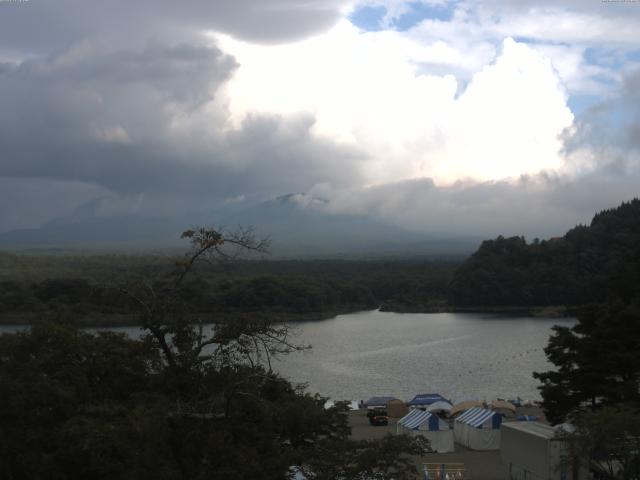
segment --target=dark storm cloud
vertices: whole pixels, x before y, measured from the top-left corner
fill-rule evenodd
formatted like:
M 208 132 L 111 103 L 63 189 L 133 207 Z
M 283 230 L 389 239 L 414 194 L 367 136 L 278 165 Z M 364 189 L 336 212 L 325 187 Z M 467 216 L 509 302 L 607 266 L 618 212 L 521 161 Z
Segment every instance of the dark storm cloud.
M 43 61 L 27 61 L 0 75 L 0 143 L 4 160 L 0 166 L 0 175 L 20 177 L 46 177 L 94 182 L 116 190 L 130 190 L 136 182 L 142 189 L 147 178 L 162 168 L 170 151 L 177 147 L 171 143 L 171 123 L 181 115 L 189 115 L 212 99 L 218 86 L 227 79 L 235 67 L 234 61 L 217 49 L 182 45 L 177 47 L 151 47 L 139 52 L 101 52 L 90 47 L 83 47 Z
M 0 76 L 0 179 L 27 187 L 23 189 L 3 189 L 2 198 L 4 205 L 20 205 L 31 218 L 46 218 L 46 214 L 33 216 L 30 201 L 39 202 L 43 196 L 50 199 L 42 208 L 54 216 L 87 200 L 87 192 L 95 191 L 113 196 L 115 205 L 125 212 L 138 208 L 137 199 L 131 207 L 126 200 L 145 198 L 146 213 L 162 214 L 179 204 L 183 210 L 194 210 L 227 198 L 241 195 L 268 196 L 310 188 L 317 182 L 330 182 L 338 187 L 358 178 L 358 154 L 314 137 L 309 133 L 315 119 L 303 115 L 287 118 L 265 115 L 249 116 L 237 130 L 229 127 L 229 115 L 219 91 L 237 68 L 237 62 L 214 46 L 195 44 L 167 45 L 152 43 L 140 48 L 118 49 L 90 42 L 83 42 L 57 54 L 2 66 Z M 16 221 L 21 215 L 14 210 L 0 212 L 0 231 L 33 222 Z M 69 188 L 78 195 L 53 195 L 65 184 L 86 185 L 85 189 Z M 37 198 L 27 193 L 33 184 L 29 179 L 35 179 L 41 194 Z
M 174 42 L 192 38 L 201 30 L 217 30 L 248 40 L 260 42 L 279 42 L 300 39 L 327 29 L 338 19 L 343 0 L 280 0 L 276 2 L 263 0 L 189 0 L 185 1 L 151 0 L 108 0 L 31 0 L 27 2 L 0 2 L 0 45 L 4 48 L 24 53 L 54 52 L 65 49 L 83 39 L 99 39 L 122 45 L 132 42 L 153 40 Z
M 175 47 L 152 46 L 137 52 L 102 52 L 91 47 L 82 47 L 44 61 L 27 61 L 0 75 L 0 139 L 4 161 L 0 165 L 0 176 L 35 177 L 91 182 L 120 193 L 161 192 L 204 192 L 217 197 L 240 194 L 252 190 L 279 191 L 290 188 L 310 188 L 310 181 L 330 181 L 341 185 L 342 172 L 352 178 L 356 172 L 344 166 L 338 175 L 336 162 L 355 155 L 310 136 L 313 118 L 303 116 L 285 119 L 273 116 L 248 117 L 239 130 L 226 131 L 227 113 L 223 106 L 212 103 L 220 86 L 229 78 L 236 66 L 235 61 L 218 49 L 182 45 Z
M 313 119 L 302 117 L 287 119 L 262 115 L 247 119 L 238 131 L 229 128 L 229 115 L 219 91 L 237 68 L 237 61 L 211 44 L 202 31 L 214 30 L 257 42 L 279 42 L 302 38 L 329 28 L 336 22 L 343 1 L 325 0 L 266 2 L 262 0 L 211 1 L 113 0 L 108 2 L 85 0 L 32 0 L 28 2 L 0 2 L 0 181 L 26 187 L 2 190 L 3 205 L 23 205 L 26 216 L 35 210 L 26 206 L 35 196 L 27 194 L 37 186 L 40 200 L 47 197 L 52 217 L 87 200 L 88 192 L 111 195 L 113 204 L 127 211 L 127 202 L 157 205 L 158 213 L 171 204 L 192 210 L 202 203 L 245 194 L 269 195 L 312 186 L 315 178 L 341 185 L 345 176 L 357 177 L 356 167 L 343 167 L 339 173 L 334 162 L 357 155 L 310 136 Z M 0 231 L 19 224 L 19 212 L 0 212 Z M 85 185 L 81 188 L 69 188 L 70 195 L 58 195 L 62 185 Z

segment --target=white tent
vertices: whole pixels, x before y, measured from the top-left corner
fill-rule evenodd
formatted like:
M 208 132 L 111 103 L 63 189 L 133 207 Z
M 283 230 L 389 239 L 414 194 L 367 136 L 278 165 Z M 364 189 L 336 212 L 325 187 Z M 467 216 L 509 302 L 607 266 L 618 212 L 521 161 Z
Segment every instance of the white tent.
M 456 419 L 454 423 L 454 436 L 456 442 L 471 449 L 478 450 L 498 450 L 500 447 L 500 428 L 502 420 L 502 416 L 492 411 L 476 407 L 468 410 L 458 417 Z
M 437 401 L 426 407 L 426 411 L 431 412 L 435 412 L 439 411 L 446 412 L 450 412 L 452 408 L 452 406 L 449 402 L 445 401 Z
M 396 434 L 406 434 L 415 436 L 420 435 L 425 437 L 430 441 L 431 449 L 436 452 L 441 453 L 454 452 L 454 443 L 453 432 L 447 423 L 432 413 L 415 409 L 411 411 L 397 422 Z

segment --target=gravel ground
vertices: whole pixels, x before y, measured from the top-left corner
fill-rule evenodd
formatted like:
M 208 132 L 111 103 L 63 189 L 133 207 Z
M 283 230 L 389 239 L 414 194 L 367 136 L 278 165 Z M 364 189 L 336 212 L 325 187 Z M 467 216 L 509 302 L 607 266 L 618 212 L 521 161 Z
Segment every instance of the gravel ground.
M 456 443 L 454 453 L 435 453 L 427 454 L 421 457 L 414 457 L 419 473 L 423 470 L 422 463 L 464 463 L 466 472 L 464 480 L 505 480 L 505 474 L 501 460 L 500 451 L 474 451 L 461 446 Z M 350 412 L 349 420 L 352 431 L 352 438 L 356 440 L 365 439 L 372 439 L 384 437 L 388 433 L 395 434 L 397 419 L 389 418 L 389 426 L 371 426 L 366 415 L 366 409 Z M 541 415 L 540 409 L 536 407 L 518 408 L 518 414 Z M 420 474 L 417 479 L 423 479 Z

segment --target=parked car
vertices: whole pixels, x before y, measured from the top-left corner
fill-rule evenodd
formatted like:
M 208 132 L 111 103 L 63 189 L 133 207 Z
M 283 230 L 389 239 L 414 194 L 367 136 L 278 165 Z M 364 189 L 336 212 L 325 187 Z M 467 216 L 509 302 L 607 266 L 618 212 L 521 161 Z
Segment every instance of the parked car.
M 367 418 L 371 418 L 375 416 L 387 416 L 388 414 L 386 408 L 379 406 L 375 407 L 368 407 L 367 412 Z
M 370 417 L 369 416 L 369 421 L 372 426 L 384 426 L 388 425 L 388 416 L 384 415 L 378 415 Z
M 386 409 L 383 407 L 372 407 L 367 410 L 367 416 L 371 425 L 376 426 L 383 426 L 388 425 L 388 415 Z

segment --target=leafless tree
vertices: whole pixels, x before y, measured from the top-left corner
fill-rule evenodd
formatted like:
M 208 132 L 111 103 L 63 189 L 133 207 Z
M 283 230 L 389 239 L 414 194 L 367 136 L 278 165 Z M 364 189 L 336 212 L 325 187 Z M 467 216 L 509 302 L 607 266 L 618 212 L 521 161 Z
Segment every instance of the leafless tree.
M 218 366 L 233 365 L 244 362 L 252 366 L 262 365 L 271 371 L 271 359 L 273 355 L 284 354 L 309 348 L 292 343 L 289 325 L 275 322 L 267 318 L 225 318 L 215 319 L 206 327 L 201 317 L 191 314 L 179 295 L 184 283 L 199 262 L 215 263 L 232 261 L 248 253 L 267 254 L 270 243 L 269 238 L 258 238 L 252 228 L 239 228 L 233 231 L 201 227 L 184 231 L 180 237 L 189 241 L 190 248 L 183 258 L 176 262 L 175 269 L 159 284 L 147 281 L 121 289 L 137 304 L 141 325 L 148 333 L 148 339 L 158 345 L 168 366 L 172 367 L 192 365 L 196 362 L 209 362 Z

